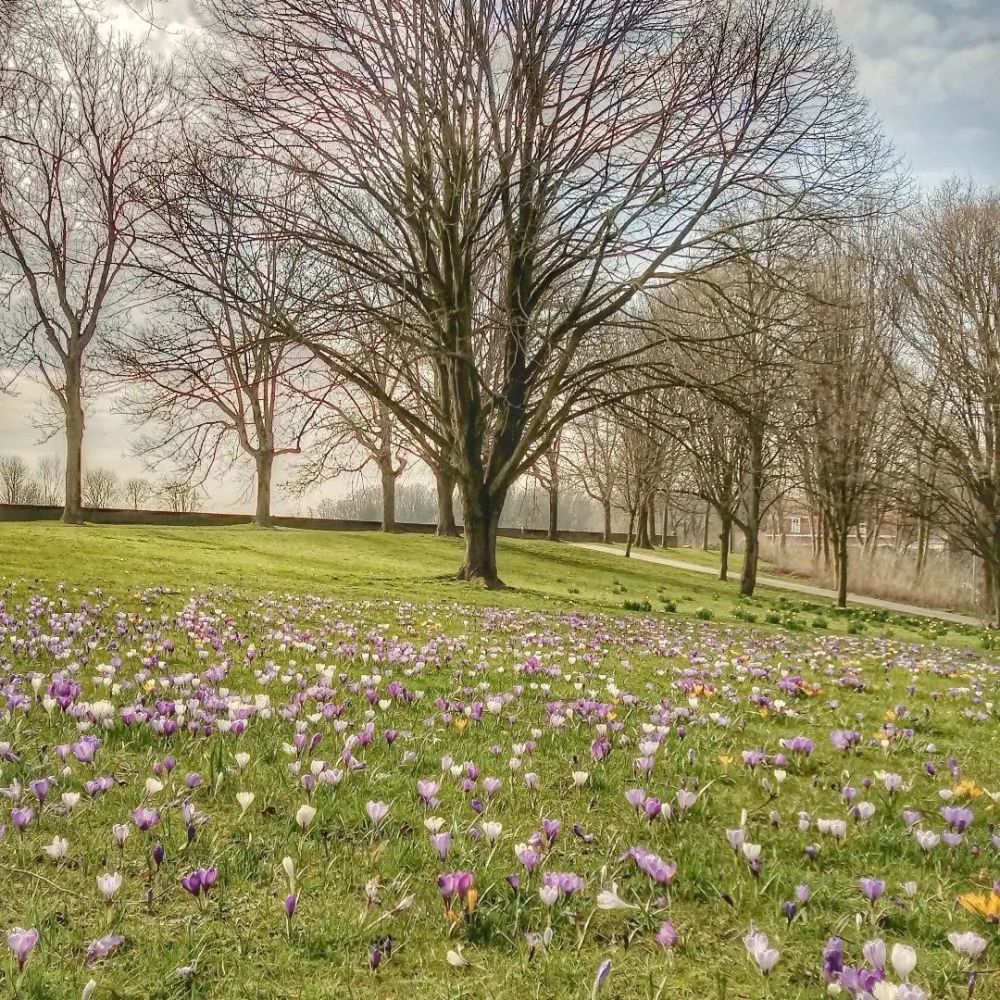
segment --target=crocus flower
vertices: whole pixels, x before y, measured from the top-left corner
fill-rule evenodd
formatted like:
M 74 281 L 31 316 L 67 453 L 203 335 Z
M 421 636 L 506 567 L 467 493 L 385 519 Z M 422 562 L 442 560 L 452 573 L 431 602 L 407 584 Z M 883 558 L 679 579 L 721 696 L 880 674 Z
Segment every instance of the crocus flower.
M 916 950 L 909 946 L 897 943 L 893 945 L 890 958 L 892 966 L 900 980 L 905 983 L 916 966 L 917 962 Z
M 217 880 L 218 872 L 215 867 L 205 869 L 198 869 L 180 878 L 180 883 L 184 889 L 194 896 L 207 895 Z
M 69 847 L 68 839 L 56 836 L 50 844 L 43 847 L 44 852 L 55 862 L 63 858 L 68 853 Z
M 823 965 L 824 979 L 828 984 L 838 982 L 840 974 L 843 969 L 843 942 L 840 938 L 834 937 L 827 941 L 823 954 Z
M 682 788 L 676 794 L 676 801 L 680 811 L 684 812 L 693 807 L 697 800 L 697 794 Z
M 295 821 L 299 828 L 303 831 L 307 830 L 315 818 L 317 810 L 313 806 L 303 803 L 297 810 L 295 816 Z
M 884 894 L 886 887 L 886 883 L 880 879 L 869 877 L 864 877 L 859 880 L 859 886 L 862 894 L 870 903 L 874 903 Z
M 433 847 L 442 861 L 446 860 L 452 844 L 452 835 L 450 831 L 443 831 L 439 833 L 431 834 L 430 839 Z
M 104 897 L 107 904 L 111 905 L 115 896 L 121 887 L 123 881 L 122 874 L 117 873 L 105 873 L 97 877 L 96 881 L 98 889 Z
M 19 971 L 23 971 L 31 954 L 39 943 L 40 936 L 38 930 L 33 928 L 26 930 L 15 926 L 8 934 L 7 939 L 8 946 L 17 961 Z
M 743 940 L 748 954 L 764 975 L 769 974 L 776 965 L 780 957 L 779 951 L 770 947 L 768 936 L 758 931 L 751 925 L 750 930 Z
M 607 982 L 612 970 L 612 963 L 610 959 L 604 959 L 600 964 L 597 971 L 591 993 L 591 997 L 596 997 L 599 992 Z
M 160 822 L 160 814 L 156 809 L 142 806 L 135 809 L 132 813 L 133 822 L 140 831 L 145 832 L 149 830 Z
M 605 910 L 627 910 L 636 908 L 634 904 L 629 903 L 621 898 L 618 892 L 618 884 L 613 882 L 610 888 L 601 890 L 598 894 L 596 900 L 598 908 Z
M 988 945 L 987 940 L 974 932 L 969 931 L 964 933 L 952 932 L 948 933 L 948 939 L 957 953 L 968 958 L 974 962 L 979 958 Z
M 886 965 L 886 947 L 884 942 L 880 939 L 874 939 L 865 943 L 863 947 L 863 953 L 867 962 L 876 969 L 880 970 L 884 970 Z
M 656 935 L 656 941 L 664 948 L 669 950 L 675 948 L 678 943 L 678 933 L 673 923 L 669 921 L 662 923 Z
M 120 947 L 124 943 L 125 937 L 119 934 L 108 934 L 101 938 L 92 941 L 88 947 L 85 963 L 88 967 L 107 957 Z
M 950 807 L 946 806 L 941 808 L 940 813 L 945 822 L 957 833 L 962 833 L 974 822 L 974 813 L 969 809 L 962 807 Z
M 376 827 L 380 826 L 388 816 L 389 812 L 389 806 L 380 801 L 368 801 L 366 804 L 366 812 L 369 818 Z
M 11 810 L 11 821 L 22 835 L 34 817 L 34 810 L 28 806 L 21 808 L 16 808 Z

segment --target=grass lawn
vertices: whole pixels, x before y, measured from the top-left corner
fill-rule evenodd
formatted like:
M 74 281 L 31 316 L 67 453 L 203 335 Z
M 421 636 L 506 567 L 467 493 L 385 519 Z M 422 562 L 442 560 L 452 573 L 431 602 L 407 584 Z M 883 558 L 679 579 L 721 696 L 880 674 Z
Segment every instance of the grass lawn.
M 461 546 L 426 536 L 2 524 L 0 531 L 0 923 L 10 953 L 0 961 L 0 996 L 61 1000 L 126 998 L 322 1000 L 345 997 L 807 998 L 825 996 L 832 981 L 845 997 L 966 998 L 970 971 L 979 969 L 974 997 L 1000 997 L 996 810 L 1000 795 L 999 663 L 989 634 L 867 612 L 845 614 L 764 592 L 752 603 L 709 577 L 560 545 L 503 542 L 500 571 L 513 589 L 495 594 L 452 581 Z

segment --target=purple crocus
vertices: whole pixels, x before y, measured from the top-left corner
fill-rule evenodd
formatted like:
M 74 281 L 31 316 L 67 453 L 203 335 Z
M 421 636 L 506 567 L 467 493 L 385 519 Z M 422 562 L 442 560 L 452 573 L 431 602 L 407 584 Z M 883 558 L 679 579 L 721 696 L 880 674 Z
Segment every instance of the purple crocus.
M 217 868 L 212 867 L 207 869 L 197 869 L 180 879 L 182 887 L 192 895 L 197 897 L 203 895 L 207 895 L 216 882 L 218 874 Z
M 460 900 L 465 898 L 474 885 L 474 874 L 466 871 L 456 871 L 449 873 L 444 873 L 438 877 L 438 886 L 444 905 L 448 908 L 453 897 L 457 896 Z
M 151 807 L 142 806 L 133 810 L 132 815 L 133 821 L 139 830 L 146 833 L 160 822 L 160 814 L 156 809 Z
M 862 894 L 870 903 L 874 904 L 884 894 L 886 887 L 886 883 L 882 880 L 871 877 L 862 877 L 859 881 L 859 886 Z
M 656 935 L 656 941 L 665 949 L 672 949 L 677 946 L 679 937 L 676 928 L 672 922 L 666 920 L 660 927 Z
M 39 931 L 33 928 L 26 930 L 15 926 L 8 934 L 7 940 L 8 946 L 18 962 L 19 971 L 23 971 L 31 954 L 38 944 L 40 939 Z
M 23 834 L 34 818 L 34 810 L 28 806 L 21 808 L 16 808 L 11 811 L 11 821 L 21 834 Z
M 823 969 L 824 979 L 828 984 L 838 982 L 843 968 L 843 941 L 837 937 L 832 937 L 827 942 L 823 954 Z
M 974 814 L 972 810 L 962 807 L 952 807 L 946 806 L 941 808 L 940 813 L 942 817 L 955 832 L 962 833 L 974 822 Z
M 125 941 L 124 935 L 116 934 L 109 934 L 91 942 L 88 948 L 85 963 L 88 967 L 106 958 L 119 948 Z
M 431 835 L 430 839 L 433 847 L 442 861 L 447 859 L 452 843 L 452 835 L 450 831 L 442 831 Z

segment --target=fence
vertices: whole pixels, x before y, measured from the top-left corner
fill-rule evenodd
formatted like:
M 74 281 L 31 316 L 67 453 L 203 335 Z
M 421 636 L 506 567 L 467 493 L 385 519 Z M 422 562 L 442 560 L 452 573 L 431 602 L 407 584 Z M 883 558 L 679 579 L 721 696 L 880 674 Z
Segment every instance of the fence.
M 89 508 L 84 511 L 85 521 L 95 524 L 203 527 L 250 525 L 254 519 L 250 514 L 195 512 L 178 513 L 170 511 Z M 381 530 L 381 523 L 377 521 L 319 518 L 275 515 L 273 519 L 274 527 L 328 531 L 372 532 Z M 0 504 L 0 522 L 51 521 L 60 520 L 63 510 L 62 506 Z M 498 532 L 502 537 L 546 540 L 548 532 L 542 528 L 501 527 Z M 581 530 L 559 530 L 558 535 L 560 541 L 581 542 L 600 542 L 603 538 L 602 532 Z M 435 524 L 406 522 L 397 522 L 396 531 L 407 534 L 435 534 Z M 612 533 L 612 541 L 624 542 L 627 536 L 621 532 Z M 677 546 L 676 535 L 667 534 L 667 546 Z

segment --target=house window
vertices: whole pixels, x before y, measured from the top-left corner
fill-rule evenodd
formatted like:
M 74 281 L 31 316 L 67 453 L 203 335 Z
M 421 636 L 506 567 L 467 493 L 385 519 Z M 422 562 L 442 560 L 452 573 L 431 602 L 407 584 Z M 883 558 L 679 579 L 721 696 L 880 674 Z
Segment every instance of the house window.
M 790 518 L 790 534 L 797 535 L 801 534 L 802 528 L 802 518 L 799 516 L 794 516 Z

